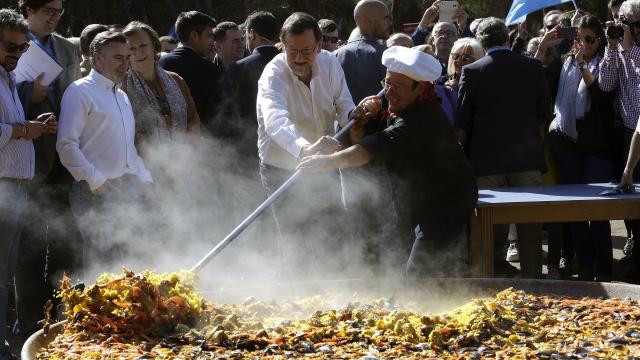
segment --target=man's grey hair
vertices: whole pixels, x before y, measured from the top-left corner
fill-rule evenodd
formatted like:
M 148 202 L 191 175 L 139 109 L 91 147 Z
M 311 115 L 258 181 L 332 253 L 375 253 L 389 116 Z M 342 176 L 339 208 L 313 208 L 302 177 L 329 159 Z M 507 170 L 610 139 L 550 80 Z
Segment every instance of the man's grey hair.
M 10 9 L 0 9 L 0 30 L 7 30 L 16 31 L 23 34 L 27 34 L 29 32 L 27 20 L 20 14 L 14 10 Z
M 470 31 L 475 35 L 477 31 L 477 28 L 479 25 L 484 19 L 485 18 L 476 18 L 478 19 L 474 19 L 469 26 Z
M 408 35 L 404 33 L 396 33 L 392 35 L 387 39 L 386 43 L 387 47 L 390 47 L 395 45 L 399 42 L 405 44 L 407 48 L 408 47 L 413 47 L 413 42 L 412 38 Z
M 620 8 L 619 13 L 627 18 L 632 17 L 638 14 L 640 14 L 640 0 L 628 0 L 623 3 L 622 4 Z
M 112 43 L 117 42 L 126 44 L 127 40 L 124 34 L 120 32 L 112 30 L 99 33 L 92 41 L 90 45 L 90 55 L 92 66 L 95 67 L 95 58 L 96 54 L 102 54 L 107 47 Z
M 507 42 L 509 38 L 508 29 L 505 24 L 504 21 L 495 17 L 490 17 L 483 20 L 478 26 L 476 33 L 476 37 L 484 48 L 487 49 L 498 46 L 504 46 Z

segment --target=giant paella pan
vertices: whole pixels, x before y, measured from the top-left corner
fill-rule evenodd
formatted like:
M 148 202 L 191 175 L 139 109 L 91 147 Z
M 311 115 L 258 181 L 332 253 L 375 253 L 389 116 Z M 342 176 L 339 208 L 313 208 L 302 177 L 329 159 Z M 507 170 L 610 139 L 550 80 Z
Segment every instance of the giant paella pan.
M 511 359 L 640 359 L 640 288 L 634 285 L 559 281 L 495 279 L 434 279 L 384 284 L 379 282 L 357 280 L 300 284 L 280 284 L 207 293 L 210 302 L 194 289 L 193 278 L 189 273 L 156 275 L 151 273 L 137 274 L 126 271 L 118 275 L 104 275 L 91 287 L 77 287 L 68 282 L 62 284 L 60 296 L 66 307 L 67 320 L 35 334 L 24 344 L 22 359 L 275 359 L 298 358 L 321 359 Z

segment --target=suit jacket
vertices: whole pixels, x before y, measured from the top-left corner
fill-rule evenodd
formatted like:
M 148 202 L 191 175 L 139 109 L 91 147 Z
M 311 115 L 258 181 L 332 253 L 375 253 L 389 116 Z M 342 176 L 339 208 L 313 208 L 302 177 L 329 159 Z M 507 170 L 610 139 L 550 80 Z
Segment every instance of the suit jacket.
M 251 162 L 254 165 L 252 171 L 257 168 L 259 162 L 257 152 L 257 130 L 258 128 L 256 110 L 256 101 L 258 90 L 258 81 L 265 67 L 280 51 L 274 46 L 262 46 L 255 49 L 252 54 L 232 64 L 229 68 L 227 75 L 228 90 L 231 92 L 229 109 L 234 111 L 235 122 L 228 122 L 234 128 L 229 130 L 237 144 L 238 154 L 244 159 Z
M 183 46 L 177 48 L 170 53 L 160 58 L 159 65 L 166 70 L 177 73 L 185 80 L 190 90 L 200 117 L 202 126 L 202 130 L 215 135 L 214 122 L 220 100 L 220 83 L 222 79 L 222 75 L 216 65 L 204 58 L 200 56 L 191 48 L 187 46 Z
M 31 120 L 36 119 L 39 114 L 51 112 L 59 116 L 61 100 L 64 92 L 69 85 L 75 81 L 81 78 L 81 73 L 78 58 L 78 54 L 76 46 L 63 37 L 55 33 L 51 33 L 51 38 L 53 50 L 56 60 L 63 66 L 63 71 L 54 84 L 55 88 L 41 103 L 33 104 L 29 102 L 31 91 L 33 86 L 33 82 L 23 82 L 17 85 L 21 102 L 22 102 L 27 119 Z M 59 162 L 55 148 L 56 140 L 56 134 L 45 134 L 38 139 L 33 141 L 36 154 L 36 172 L 40 175 L 50 176 L 52 172 L 61 173 L 67 172 Z
M 539 61 L 507 50 L 499 49 L 463 68 L 460 85 L 456 123 L 467 135 L 465 148 L 476 177 L 538 170 L 542 172 L 546 172 L 546 166 L 541 135 L 541 125 L 551 118 L 550 95 L 542 65 Z

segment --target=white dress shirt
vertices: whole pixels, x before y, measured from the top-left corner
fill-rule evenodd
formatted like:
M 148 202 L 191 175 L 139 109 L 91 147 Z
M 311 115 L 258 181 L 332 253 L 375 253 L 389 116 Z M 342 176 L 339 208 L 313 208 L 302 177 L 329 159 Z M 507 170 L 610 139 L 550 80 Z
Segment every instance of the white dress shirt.
M 56 147 L 62 163 L 77 181 L 87 181 L 92 191 L 97 189 L 108 179 L 115 179 L 127 174 L 134 174 L 143 182 L 151 182 L 152 178 L 138 154 L 134 143 L 135 123 L 131 105 L 126 93 L 115 83 L 93 69 L 88 76 L 76 81 L 67 88 L 62 99 L 59 125 Z
M 258 91 L 256 108 L 258 124 L 258 150 L 261 161 L 266 164 L 285 169 L 294 169 L 298 163 L 301 150 L 304 146 L 317 141 L 321 136 L 334 134 L 334 122 L 336 118 L 343 127 L 348 121 L 348 115 L 355 106 L 347 86 L 343 70 L 338 60 L 327 51 L 322 50 L 317 56 L 312 69 L 312 76 L 309 88 L 299 79 L 288 66 L 285 53 L 277 55 L 265 68 L 258 83 Z
M 16 90 L 15 81 L 15 77 L 13 73 L 7 73 L 4 68 L 0 65 L 0 178 L 30 179 L 34 176 L 35 166 L 35 153 L 32 140 L 22 138 L 18 139 L 11 139 L 14 124 L 21 124 L 25 123 L 25 117 L 22 105 Z

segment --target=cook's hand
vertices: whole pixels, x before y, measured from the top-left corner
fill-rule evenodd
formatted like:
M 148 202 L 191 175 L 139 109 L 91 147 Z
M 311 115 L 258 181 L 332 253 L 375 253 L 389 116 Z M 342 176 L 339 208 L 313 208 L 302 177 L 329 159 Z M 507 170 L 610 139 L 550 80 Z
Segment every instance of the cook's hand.
M 313 144 L 305 146 L 302 150 L 300 156 L 302 158 L 313 155 L 318 153 L 325 154 L 330 154 L 340 150 L 341 146 L 339 142 L 335 139 L 329 136 L 323 136 L 317 141 Z
M 419 25 L 422 29 L 427 29 L 428 26 L 434 23 L 438 17 L 439 13 L 439 7 L 441 0 L 437 0 L 425 11 Z
M 56 133 L 58 124 L 57 119 L 57 117 L 52 113 L 43 113 L 37 117 L 36 122 L 41 122 L 44 126 L 45 124 L 46 132 L 51 133 Z
M 468 15 L 464 9 L 465 8 L 461 6 L 457 8 L 452 17 L 452 20 L 457 24 L 459 29 L 461 33 L 465 30 L 467 22 L 469 16 Z
M 380 97 L 376 96 L 370 96 L 363 99 L 356 108 L 352 111 L 350 115 L 350 119 L 357 119 L 357 125 L 364 125 L 372 117 L 379 113 L 382 105 L 382 101 Z
M 296 168 L 299 170 L 309 171 L 313 172 L 326 171 L 335 169 L 331 161 L 331 155 L 314 155 L 303 158 Z
M 103 196 L 113 188 L 113 187 L 110 181 L 108 180 L 106 180 L 102 185 L 93 191 L 94 194 L 101 197 Z
M 41 82 L 44 76 L 44 73 L 40 73 L 33 82 L 31 94 L 29 99 L 30 103 L 36 104 L 41 103 L 52 89 L 50 86 L 42 85 Z

